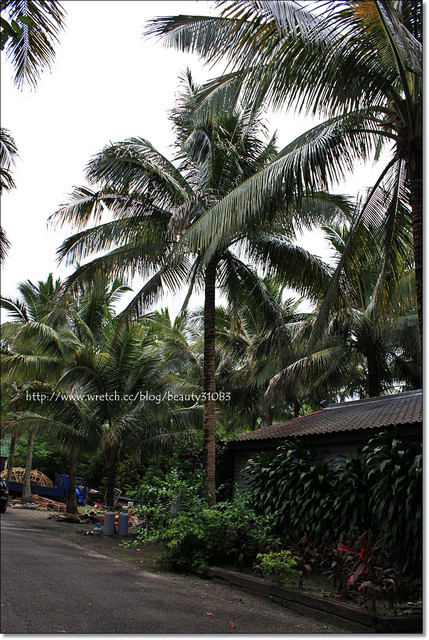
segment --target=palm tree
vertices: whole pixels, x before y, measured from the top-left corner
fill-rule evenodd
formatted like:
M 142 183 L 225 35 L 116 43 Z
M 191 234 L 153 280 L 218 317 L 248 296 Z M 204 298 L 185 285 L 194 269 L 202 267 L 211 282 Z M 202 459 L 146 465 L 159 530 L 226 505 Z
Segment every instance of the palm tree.
M 2 435 L 9 433 L 11 434 L 7 466 L 7 482 L 11 481 L 11 476 L 14 463 L 15 451 L 16 445 L 19 435 L 19 427 L 16 418 L 17 407 L 13 400 L 16 395 L 17 389 L 17 385 L 8 385 L 3 382 L 1 390 L 2 399 L 1 400 L 1 431 Z
M 291 107 L 330 118 L 309 131 L 283 150 L 278 161 L 257 177 L 246 193 L 232 194 L 226 206 L 243 195 L 248 201 L 240 221 L 251 220 L 260 215 L 261 193 L 275 194 L 286 184 L 291 195 L 304 189 L 325 188 L 351 170 L 356 160 L 365 160 L 378 155 L 383 146 L 391 145 L 392 155 L 370 193 L 354 226 L 380 215 L 386 230 L 386 239 L 392 226 L 392 197 L 387 200 L 379 197 L 380 186 L 411 209 L 418 313 L 421 341 L 423 328 L 422 275 L 423 258 L 422 245 L 423 200 L 422 195 L 422 89 L 422 0 L 330 0 L 318 4 L 292 0 L 260 2 L 256 0 L 220 1 L 216 3 L 224 9 L 219 17 L 180 16 L 176 18 L 158 18 L 149 23 L 146 33 L 163 37 L 165 43 L 185 51 L 195 51 L 213 63 L 225 58 L 230 72 L 204 86 L 201 97 L 207 108 L 222 108 L 236 101 L 240 95 L 255 108 L 263 103 L 278 108 Z M 210 225 L 206 224 L 204 230 L 209 244 L 230 224 L 218 209 Z M 348 249 L 338 267 L 340 272 L 348 255 Z M 338 282 L 338 274 L 331 285 L 333 289 Z
M 66 508 L 67 512 L 72 514 L 77 513 L 76 484 L 76 467 L 79 455 L 95 449 L 99 442 L 100 432 L 94 413 L 88 403 L 83 399 L 74 396 L 67 387 L 60 384 L 35 381 L 25 387 L 24 391 L 17 394 L 16 399 L 21 405 L 22 410 L 16 414 L 16 420 L 18 424 L 30 430 L 30 437 L 34 438 L 35 433 L 43 434 L 44 438 L 53 441 L 63 449 L 70 457 L 68 494 Z M 31 464 L 32 446 L 27 446 L 27 465 L 31 472 Z M 38 398 L 42 395 L 46 398 L 55 398 L 55 401 L 41 403 Z M 22 502 L 31 497 L 30 486 L 28 488 L 29 494 L 28 498 L 25 494 L 27 488 L 23 487 Z
M 391 265 L 390 279 L 383 279 L 383 287 L 380 291 L 380 273 L 383 269 L 382 257 L 376 234 L 368 234 L 363 243 L 364 248 L 356 258 L 352 265 L 346 265 L 346 276 L 348 284 L 347 295 L 341 308 L 331 315 L 332 333 L 346 337 L 347 357 L 354 361 L 353 353 L 364 359 L 360 395 L 371 396 L 379 395 L 388 385 L 404 383 L 394 375 L 399 369 L 397 364 L 398 360 L 408 362 L 416 374 L 414 380 L 421 387 L 421 358 L 418 347 L 418 329 L 415 305 L 415 286 L 412 265 L 412 241 L 409 235 L 409 225 L 404 225 L 396 233 L 396 253 L 391 252 L 396 258 L 396 265 Z M 324 229 L 330 241 L 339 256 L 344 251 L 351 229 L 345 225 Z
M 0 307 L 9 312 L 10 320 L 2 324 L 2 364 L 13 382 L 18 379 L 21 385 L 41 377 L 55 379 L 61 374 L 64 364 L 71 355 L 78 344 L 78 340 L 67 323 L 67 314 L 68 300 L 64 297 L 59 305 L 55 300 L 61 289 L 62 285 L 60 280 L 54 281 L 51 273 L 45 282 L 41 281 L 36 285 L 29 281 L 18 284 L 18 289 L 21 295 L 20 299 L 0 298 Z
M 69 388 L 72 395 L 85 398 L 92 412 L 92 419 L 95 423 L 99 432 L 99 442 L 106 462 L 107 480 L 107 490 L 106 503 L 111 507 L 114 503 L 114 492 L 116 475 L 120 452 L 126 443 L 139 444 L 143 434 L 148 436 L 155 418 L 151 406 L 142 399 L 146 390 L 153 390 L 157 377 L 159 361 L 153 357 L 150 347 L 152 340 L 139 326 L 123 327 L 118 331 L 113 321 L 104 331 L 104 340 L 96 346 L 85 348 L 75 355 L 73 363 L 65 370 L 60 382 L 62 386 Z
M 67 303 L 66 299 L 54 310 L 55 297 L 62 285 L 58 279 L 55 283 L 51 273 L 45 282 L 41 281 L 36 285 L 29 280 L 17 286 L 22 298 L 16 300 L 0 298 L 0 306 L 9 312 L 11 320 L 2 325 L 2 368 L 4 372 L 4 379 L 13 383 L 18 382 L 18 386 L 14 400 L 21 410 L 26 387 L 36 379 L 55 380 L 61 375 L 65 362 L 70 358 L 78 342 L 71 330 L 66 326 L 64 314 Z M 31 498 L 30 476 L 35 432 L 34 422 L 26 422 L 28 429 L 28 438 L 27 453 L 23 485 L 22 502 L 28 502 Z
M 31 495 L 29 479 L 31 470 L 32 446 L 37 431 L 56 439 L 70 455 L 70 462 L 68 511 L 76 512 L 75 480 L 78 455 L 83 450 L 100 441 L 106 454 L 109 485 L 107 495 L 112 505 L 116 458 L 122 440 L 131 427 L 140 429 L 144 412 L 137 398 L 133 403 L 123 395 L 135 396 L 143 387 L 142 361 L 150 369 L 152 361 L 143 347 L 143 338 L 136 335 L 136 327 L 132 330 L 125 327 L 119 332 L 114 329 L 113 306 L 127 289 L 117 280 L 110 285 L 106 274 L 97 273 L 89 283 L 84 281 L 76 284 L 67 295 L 58 300 L 62 282 L 54 282 L 52 276 L 37 286 L 28 281 L 18 286 L 23 300 L 2 299 L 2 306 L 12 314 L 14 320 L 2 326 L 6 349 L 2 363 L 7 377 L 20 378 L 22 385 L 16 396 L 21 400 L 18 421 L 30 429 L 22 501 L 29 500 Z M 52 402 L 41 403 L 36 393 L 43 393 L 45 398 L 55 398 Z
M 184 79 L 184 90 L 171 117 L 175 130 L 178 167 L 158 152 L 146 139 L 134 138 L 107 147 L 89 163 L 87 174 L 88 180 L 99 188 L 94 192 L 87 188 L 76 189 L 69 203 L 61 207 L 55 216 L 57 220 L 74 222 L 82 229 L 91 219 L 99 222 L 104 206 L 113 212 L 114 220 L 79 232 L 67 240 L 59 250 L 60 257 L 73 261 L 89 255 L 96 250 L 114 249 L 82 266 L 69 282 L 102 267 L 115 274 L 140 274 L 149 278 L 122 315 L 139 314 L 157 299 L 164 287 L 176 292 L 185 281 L 189 283 L 185 307 L 192 292 L 199 289 L 204 291 L 204 454 L 209 496 L 214 500 L 215 462 L 215 292 L 217 283 L 237 303 L 260 304 L 269 310 L 272 300 L 245 259 L 277 272 L 302 291 L 309 290 L 318 281 L 321 287 L 328 277 L 322 262 L 291 243 L 295 232 L 292 214 L 286 215 L 283 196 L 266 204 L 272 218 L 277 212 L 278 228 L 270 235 L 264 231 L 263 221 L 246 230 L 241 225 L 223 236 L 213 250 L 202 241 L 199 246 L 189 247 L 188 236 L 205 215 L 227 200 L 230 192 L 242 185 L 276 157 L 275 140 L 265 142 L 260 139 L 261 122 L 257 116 L 243 109 L 227 111 L 215 118 L 208 115 L 195 119 L 188 105 L 197 91 L 189 72 Z M 330 200 L 322 194 L 311 203 L 303 196 L 300 202 L 300 215 L 305 224 L 335 216 L 346 203 L 339 198 Z M 235 206 L 227 210 L 227 219 L 240 218 L 240 209 Z
M 384 288 L 380 289 L 380 273 L 384 267 L 377 233 L 369 233 L 362 244 L 360 253 L 354 255 L 354 261 L 346 264 L 342 302 L 337 308 L 331 310 L 328 327 L 319 339 L 315 349 L 304 349 L 299 358 L 274 377 L 270 386 L 281 391 L 286 388 L 298 377 L 306 380 L 307 397 L 350 397 L 357 394 L 361 397 L 376 396 L 396 387 L 415 388 L 421 387 L 421 355 L 419 347 L 418 328 L 415 304 L 415 292 L 409 231 L 405 225 L 396 235 L 396 265 L 391 265 L 390 277 L 382 280 Z M 338 262 L 347 244 L 351 227 L 346 223 L 325 227 L 324 231 L 336 255 Z
M 146 314 L 139 319 L 139 324 L 143 324 L 154 339 L 154 357 L 159 360 L 159 366 L 165 390 L 184 399 L 181 412 L 182 416 L 186 416 L 186 421 L 193 424 L 195 428 L 202 429 L 202 422 L 201 399 L 203 391 L 203 330 L 200 325 L 195 326 L 192 312 L 183 312 L 172 321 L 168 309 L 165 309 Z M 194 409 L 192 415 L 185 407 Z M 179 419 L 179 413 L 174 413 L 175 419 Z
M 39 281 L 36 285 L 29 280 L 19 284 L 17 288 L 22 297 L 16 301 L 9 298 L 0 298 L 0 306 L 7 311 L 14 322 L 22 325 L 27 322 L 37 322 L 41 323 L 48 318 L 54 309 L 56 297 L 61 288 L 61 280 L 54 281 L 53 274 L 49 274 L 48 278 L 44 281 Z

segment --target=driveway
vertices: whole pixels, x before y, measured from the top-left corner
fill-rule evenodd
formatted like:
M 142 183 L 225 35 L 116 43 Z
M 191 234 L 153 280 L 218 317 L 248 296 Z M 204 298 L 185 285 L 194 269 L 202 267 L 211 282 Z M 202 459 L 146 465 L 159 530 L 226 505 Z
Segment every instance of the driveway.
M 38 634 L 66 633 L 71 634 L 214 634 L 242 633 L 251 634 L 283 634 L 348 633 L 345 629 L 296 614 L 269 600 L 230 586 L 157 569 L 146 548 L 130 549 L 122 547 L 118 538 L 101 538 L 81 533 L 92 530 L 93 525 L 76 525 L 48 519 L 46 512 L 10 508 L 1 517 L 1 633 Z

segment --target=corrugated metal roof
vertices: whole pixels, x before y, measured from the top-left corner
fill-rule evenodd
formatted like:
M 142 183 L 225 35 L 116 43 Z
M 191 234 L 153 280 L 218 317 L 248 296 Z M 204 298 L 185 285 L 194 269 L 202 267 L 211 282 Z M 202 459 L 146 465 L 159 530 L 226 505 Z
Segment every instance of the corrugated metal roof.
M 421 423 L 423 418 L 422 390 L 399 394 L 372 398 L 329 405 L 321 410 L 280 423 L 237 436 L 232 441 L 244 441 L 273 439 L 342 432 L 364 429 L 372 429 L 386 427 L 399 424 L 406 424 Z

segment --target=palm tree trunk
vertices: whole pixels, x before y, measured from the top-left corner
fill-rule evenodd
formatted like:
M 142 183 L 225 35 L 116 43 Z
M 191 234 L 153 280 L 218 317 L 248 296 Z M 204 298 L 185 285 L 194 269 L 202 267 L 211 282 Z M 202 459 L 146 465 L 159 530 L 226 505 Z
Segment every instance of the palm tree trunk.
M 366 354 L 367 364 L 367 372 L 368 394 L 369 397 L 374 397 L 380 395 L 381 391 L 381 385 L 380 374 L 376 356 L 371 352 Z
M 77 449 L 73 448 L 70 458 L 69 482 L 68 487 L 68 494 L 66 508 L 67 513 L 76 514 L 78 511 L 76 493 L 76 480 L 77 458 Z
M 408 163 L 408 174 L 410 185 L 410 200 L 412 211 L 412 223 L 414 252 L 417 306 L 420 338 L 420 345 L 423 353 L 423 158 L 421 150 L 417 149 L 413 149 L 410 154 L 410 159 Z
M 31 428 L 28 439 L 26 461 L 21 500 L 21 503 L 24 504 L 31 502 L 31 487 L 30 483 L 33 452 L 34 436 L 34 430 L 35 429 Z
M 216 424 L 216 404 L 214 395 L 216 390 L 215 377 L 215 292 L 217 260 L 213 259 L 207 266 L 205 277 L 204 326 L 204 363 L 203 380 L 204 402 L 203 427 L 203 458 L 209 502 L 213 505 L 216 501 L 216 492 L 215 475 L 216 471 L 215 448 Z
M 297 401 L 299 400 L 295 400 L 293 403 L 294 413 L 294 418 L 299 417 L 299 413 L 301 408 L 301 404 Z
M 11 440 L 9 451 L 8 462 L 7 473 L 6 482 L 10 482 L 13 469 L 16 443 L 18 431 L 18 426 L 13 429 Z

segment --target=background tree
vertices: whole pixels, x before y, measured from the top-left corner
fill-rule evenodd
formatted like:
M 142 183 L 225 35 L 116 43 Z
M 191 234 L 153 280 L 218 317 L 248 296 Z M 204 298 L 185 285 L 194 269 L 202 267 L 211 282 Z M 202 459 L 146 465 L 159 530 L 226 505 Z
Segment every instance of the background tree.
M 303 328 L 307 337 L 300 357 L 272 379 L 271 387 L 283 392 L 299 378 L 306 380 L 307 399 L 326 398 L 332 399 L 352 397 L 357 394 L 361 397 L 375 396 L 398 387 L 407 388 L 421 388 L 422 378 L 415 297 L 410 225 L 403 224 L 396 236 L 396 248 L 391 253 L 392 262 L 387 275 L 376 227 L 368 231 L 359 253 L 353 252 L 354 260 L 345 264 L 341 302 L 330 310 L 329 323 L 324 333 L 320 334 L 316 346 L 308 341 L 311 325 Z M 323 228 L 334 251 L 334 257 L 338 263 L 347 244 L 350 232 L 350 224 L 344 223 Z M 311 324 L 317 320 L 313 317 Z
M 291 417 L 299 410 L 301 405 L 298 387 L 283 388 L 281 394 L 269 397 L 265 395 L 271 379 L 295 357 L 295 339 L 308 314 L 296 310 L 302 300 L 282 299 L 285 287 L 271 276 L 266 276 L 262 282 L 272 298 L 277 317 L 272 312 L 268 317 L 258 305 L 237 305 L 235 300 L 229 308 L 217 307 L 216 312 L 216 389 L 227 394 L 228 402 L 220 404 L 219 419 L 226 434 L 235 433 L 240 430 L 256 429 L 262 424 L 271 424 L 274 419 L 279 420 Z M 191 320 L 197 329 L 202 326 L 202 312 L 196 309 L 191 315 Z
M 46 380 L 55 380 L 61 375 L 64 365 L 76 347 L 77 339 L 67 326 L 64 313 L 67 304 L 65 300 L 54 310 L 55 295 L 62 285 L 58 279 L 55 283 L 51 273 L 45 282 L 41 281 L 35 286 L 30 280 L 17 286 L 22 298 L 15 300 L 4 298 L 0 299 L 0 306 L 9 312 L 11 320 L 2 325 L 2 369 L 5 381 L 17 383 L 18 387 L 15 401 L 22 412 L 22 400 L 26 387 L 34 381 L 42 377 Z M 35 433 L 33 424 L 27 422 L 28 430 L 28 441 L 22 499 L 23 502 L 29 502 L 31 495 L 30 478 L 33 446 Z
M 35 381 L 26 388 L 26 401 L 18 420 L 24 427 L 29 425 L 32 433 L 36 432 L 42 435 L 44 439 L 55 444 L 66 457 L 68 461 L 68 492 L 66 504 L 66 512 L 74 514 L 78 512 L 76 489 L 77 462 L 82 453 L 94 452 L 100 440 L 100 429 L 91 405 L 83 398 L 77 397 L 72 393 L 70 388 L 62 384 L 44 383 Z M 38 402 L 38 394 L 44 394 L 45 397 L 55 399 L 44 403 Z M 27 458 L 30 448 L 28 446 L 27 451 Z M 21 501 L 24 499 L 24 489 Z

